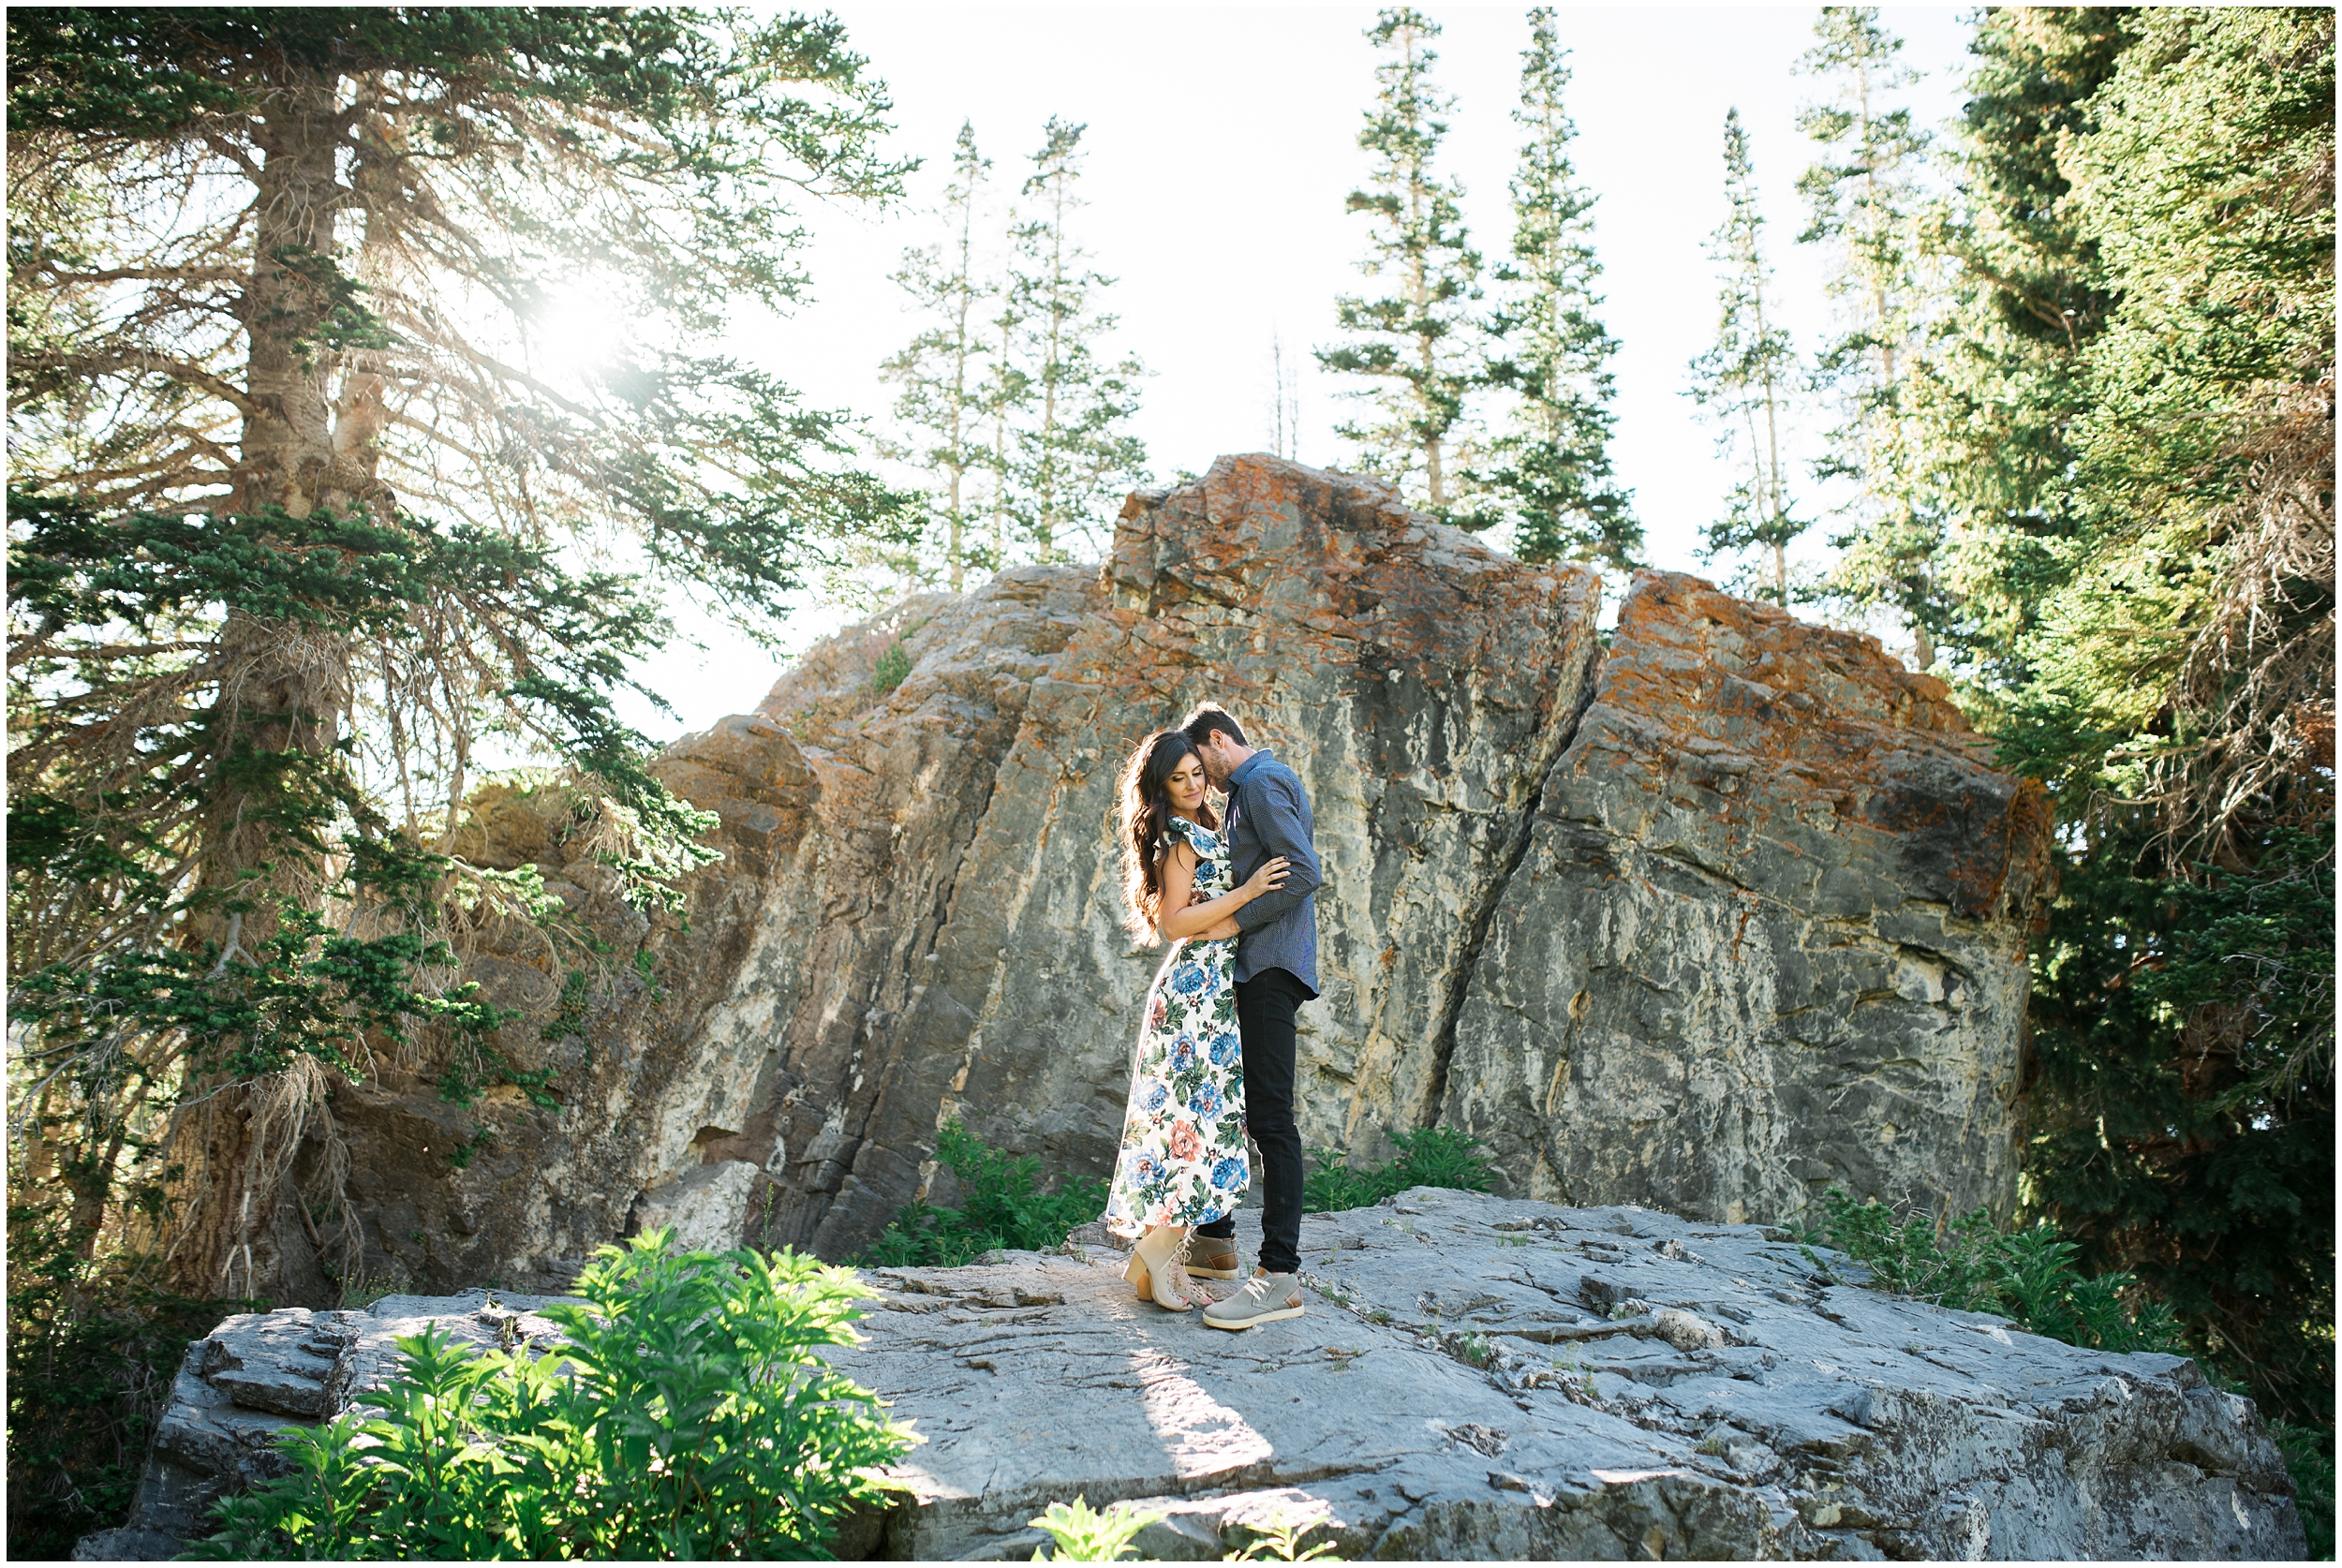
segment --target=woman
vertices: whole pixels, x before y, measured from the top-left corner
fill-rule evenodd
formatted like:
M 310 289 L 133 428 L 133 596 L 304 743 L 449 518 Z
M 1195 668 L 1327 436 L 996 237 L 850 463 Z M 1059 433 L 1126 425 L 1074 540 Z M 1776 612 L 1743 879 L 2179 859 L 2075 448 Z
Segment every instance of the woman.
M 1273 858 L 1241 888 L 1233 889 L 1218 816 L 1208 805 L 1202 760 L 1187 737 L 1177 730 L 1155 733 L 1139 746 L 1123 771 L 1119 829 L 1127 923 L 1142 942 L 1165 938 L 1174 943 L 1148 995 L 1134 1057 L 1125 1126 L 1104 1220 L 1117 1234 L 1136 1239 L 1126 1276 L 1144 1297 L 1174 1311 L 1209 1303 L 1183 1267 L 1191 1231 L 1226 1216 L 1250 1182 L 1245 1145 L 1241 1061 L 1231 970 L 1238 910 L 1281 884 L 1287 863 Z

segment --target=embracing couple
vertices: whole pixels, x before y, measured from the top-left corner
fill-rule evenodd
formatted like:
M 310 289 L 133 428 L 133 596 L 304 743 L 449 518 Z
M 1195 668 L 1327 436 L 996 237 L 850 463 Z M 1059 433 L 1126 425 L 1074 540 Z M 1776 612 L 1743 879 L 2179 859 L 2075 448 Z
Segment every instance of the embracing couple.
M 1123 771 L 1119 831 L 1128 925 L 1142 939 L 1174 943 L 1148 995 L 1135 1049 L 1126 1119 L 1104 1221 L 1135 1243 L 1126 1275 L 1143 1297 L 1178 1312 L 1201 1305 L 1206 1324 L 1232 1331 L 1302 1314 L 1298 1250 L 1304 1174 L 1296 1104 L 1297 1009 L 1317 996 L 1314 891 L 1321 881 L 1309 802 L 1299 777 L 1264 748 L 1252 748 L 1236 719 L 1208 704 L 1180 725 L 1142 741 Z M 1239 1279 L 1233 1210 L 1250 1182 L 1247 1134 L 1261 1149 L 1264 1167 L 1263 1237 L 1257 1272 L 1225 1298 L 1213 1299 L 1192 1278 Z M 1224 796 L 1224 818 L 1210 800 L 1214 789 Z

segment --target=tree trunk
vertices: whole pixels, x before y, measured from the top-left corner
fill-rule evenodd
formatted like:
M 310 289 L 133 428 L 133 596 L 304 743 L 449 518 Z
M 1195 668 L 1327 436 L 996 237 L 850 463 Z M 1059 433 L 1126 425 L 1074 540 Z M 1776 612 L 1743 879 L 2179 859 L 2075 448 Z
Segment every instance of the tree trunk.
M 348 126 L 334 76 L 291 71 L 272 96 L 259 141 L 264 153 L 256 195 L 253 271 L 244 307 L 248 347 L 245 413 L 230 508 L 240 515 L 278 509 L 292 518 L 355 513 L 376 501 L 374 440 L 384 416 L 380 377 L 354 375 L 334 394 L 340 356 L 320 339 L 334 303 L 336 214 L 348 198 L 335 165 Z M 348 712 L 350 650 L 341 635 L 230 611 L 217 647 L 222 673 L 209 739 L 213 785 L 203 833 L 201 887 L 216 899 L 234 892 L 241 913 L 208 908 L 190 924 L 193 939 L 219 947 L 221 984 L 230 984 L 227 959 L 259 959 L 288 909 L 318 907 L 324 872 L 274 821 L 284 799 L 277 768 L 251 765 L 274 754 L 326 767 Z M 241 1081 L 224 1063 L 190 1063 L 186 1100 L 200 1102 L 173 1127 L 185 1180 L 170 1271 L 185 1291 L 284 1299 L 314 1269 L 310 1260 L 285 1257 L 277 1211 L 291 1151 L 259 1147 L 251 1119 L 271 1084 Z

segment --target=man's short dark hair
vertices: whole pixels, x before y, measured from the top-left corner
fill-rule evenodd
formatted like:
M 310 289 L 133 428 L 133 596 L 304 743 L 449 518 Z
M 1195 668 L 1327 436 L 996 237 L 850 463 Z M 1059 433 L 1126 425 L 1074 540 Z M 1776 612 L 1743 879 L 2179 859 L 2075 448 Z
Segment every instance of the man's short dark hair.
M 1217 705 L 1207 703 L 1195 709 L 1181 724 L 1180 729 L 1190 741 L 1199 747 L 1206 746 L 1214 731 L 1224 734 L 1238 747 L 1249 746 L 1244 733 L 1236 720 Z

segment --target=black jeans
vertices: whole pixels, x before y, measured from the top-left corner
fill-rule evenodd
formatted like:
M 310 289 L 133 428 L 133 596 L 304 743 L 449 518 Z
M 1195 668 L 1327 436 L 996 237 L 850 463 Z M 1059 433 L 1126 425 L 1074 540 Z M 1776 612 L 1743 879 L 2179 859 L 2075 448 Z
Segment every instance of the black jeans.
M 1240 1034 L 1247 1128 L 1262 1157 L 1263 1234 L 1259 1263 L 1272 1273 L 1297 1273 L 1304 1180 L 1303 1150 L 1296 1113 L 1297 1046 L 1296 1019 L 1298 1006 L 1313 995 L 1298 978 L 1281 969 L 1270 969 L 1235 987 Z M 1197 1228 L 1197 1235 L 1224 1239 L 1235 1235 L 1232 1215 Z

